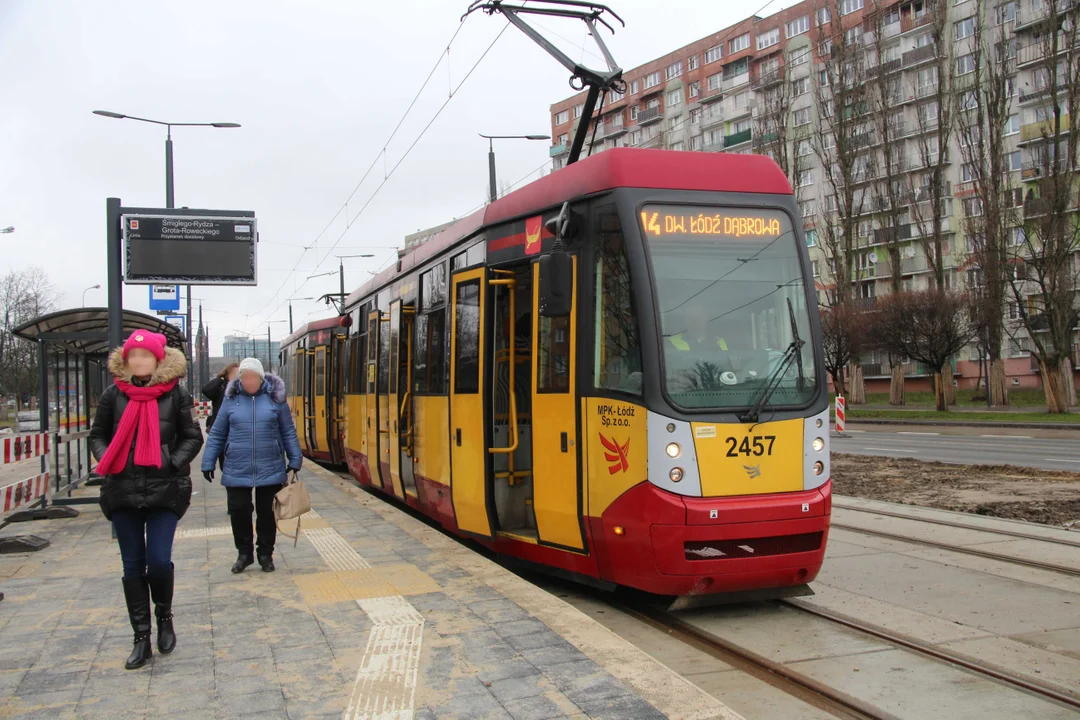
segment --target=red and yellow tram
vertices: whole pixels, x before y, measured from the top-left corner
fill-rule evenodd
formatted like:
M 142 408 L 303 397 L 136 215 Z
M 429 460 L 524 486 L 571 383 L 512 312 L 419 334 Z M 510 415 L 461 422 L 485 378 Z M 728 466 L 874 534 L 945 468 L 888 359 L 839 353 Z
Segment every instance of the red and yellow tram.
M 604 586 L 627 586 L 662 595 L 742 597 L 801 593 L 822 567 L 831 511 L 828 407 L 816 294 L 800 216 L 789 183 L 775 163 L 762 156 L 614 149 L 559 170 L 459 221 L 348 296 L 343 316 L 308 324 L 284 341 L 282 356 L 295 419 L 310 458 L 345 463 L 358 481 L 406 503 L 459 534 L 478 540 L 499 553 Z

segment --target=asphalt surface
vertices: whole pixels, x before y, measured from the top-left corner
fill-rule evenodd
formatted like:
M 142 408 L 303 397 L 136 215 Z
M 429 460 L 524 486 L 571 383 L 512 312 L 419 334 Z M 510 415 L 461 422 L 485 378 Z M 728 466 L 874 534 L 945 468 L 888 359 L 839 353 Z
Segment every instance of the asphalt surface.
M 867 425 L 865 429 L 847 429 L 845 438 L 832 433 L 831 450 L 836 453 L 904 458 L 960 464 L 1014 465 L 1047 469 L 1080 472 L 1080 432 L 1029 430 L 1010 431 L 996 428 L 940 428 L 936 427 L 904 428 L 876 427 L 871 429 Z

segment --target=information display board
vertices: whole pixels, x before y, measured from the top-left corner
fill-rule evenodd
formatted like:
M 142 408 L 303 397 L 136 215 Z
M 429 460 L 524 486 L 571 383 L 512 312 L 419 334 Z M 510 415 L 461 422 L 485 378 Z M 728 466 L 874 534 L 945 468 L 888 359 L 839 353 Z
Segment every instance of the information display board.
M 257 227 L 253 213 L 203 215 L 169 209 L 168 214 L 121 214 L 121 224 L 124 248 L 124 281 L 129 284 L 257 285 Z

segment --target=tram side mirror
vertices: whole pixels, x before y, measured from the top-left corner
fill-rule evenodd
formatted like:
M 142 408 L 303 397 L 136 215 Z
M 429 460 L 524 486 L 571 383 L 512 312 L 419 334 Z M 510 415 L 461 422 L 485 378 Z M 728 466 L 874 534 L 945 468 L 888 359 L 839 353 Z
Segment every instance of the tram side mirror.
M 572 310 L 573 278 L 573 260 L 565 249 L 567 241 L 572 238 L 577 226 L 575 215 L 570 210 L 569 203 L 564 203 L 558 216 L 547 221 L 544 226 L 555 238 L 554 246 L 550 252 L 538 259 L 539 271 L 539 286 L 538 309 L 541 317 L 564 317 L 570 314 Z

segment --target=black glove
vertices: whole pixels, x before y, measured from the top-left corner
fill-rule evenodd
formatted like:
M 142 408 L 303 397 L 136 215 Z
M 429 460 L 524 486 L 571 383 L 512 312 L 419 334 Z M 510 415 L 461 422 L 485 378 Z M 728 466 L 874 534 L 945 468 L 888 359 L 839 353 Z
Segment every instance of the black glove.
M 212 482 L 215 476 L 215 472 L 212 470 L 208 471 L 203 471 L 203 475 L 204 479 L 208 482 Z

